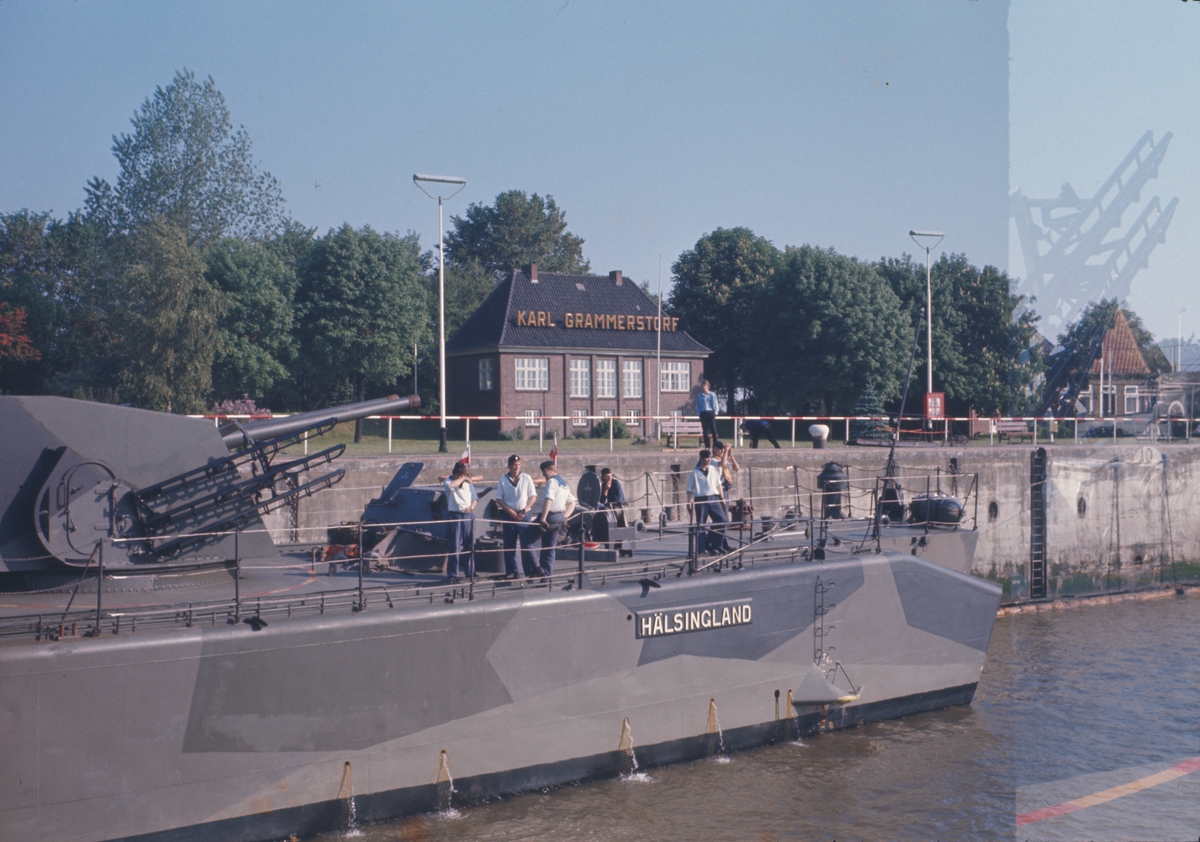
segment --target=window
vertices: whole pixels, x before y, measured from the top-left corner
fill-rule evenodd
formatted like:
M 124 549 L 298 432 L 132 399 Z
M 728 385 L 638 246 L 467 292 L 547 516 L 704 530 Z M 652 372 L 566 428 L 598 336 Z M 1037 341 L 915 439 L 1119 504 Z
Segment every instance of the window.
M 1079 392 L 1078 403 L 1082 407 L 1082 411 L 1086 414 L 1090 415 L 1093 411 L 1093 386 L 1088 386 L 1087 390 Z
M 675 410 L 671 410 L 669 414 L 672 417 L 683 417 L 683 411 L 677 409 Z
M 480 359 L 478 364 L 479 386 L 479 391 L 491 391 L 495 389 L 494 374 L 494 360 L 489 358 L 487 359 Z
M 601 359 L 596 361 L 596 398 L 616 398 L 616 361 L 612 359 Z
M 586 398 L 590 396 L 590 361 L 585 359 L 571 359 L 570 364 L 570 396 L 574 398 Z
M 525 412 L 525 426 L 530 426 L 534 427 L 539 426 L 540 416 L 540 410 L 536 409 L 527 409 Z
M 661 382 L 661 391 L 666 392 L 689 392 L 691 383 L 690 362 L 676 362 L 666 361 L 662 363 Z
M 515 389 L 519 391 L 545 391 L 549 388 L 548 365 L 548 358 L 515 358 Z
M 600 416 L 604 418 L 611 418 L 614 414 L 613 410 L 606 409 L 600 411 Z
M 625 398 L 643 398 L 642 375 L 642 360 L 625 360 L 622 364 L 622 390 Z
M 641 424 L 639 410 L 629 410 L 626 414 L 626 424 L 632 426 Z
M 1136 414 L 1139 410 L 1139 387 L 1135 386 L 1126 386 L 1124 392 L 1125 405 L 1124 414 Z
M 1116 387 L 1112 385 L 1105 385 L 1100 390 L 1100 416 L 1110 413 L 1115 414 L 1116 410 Z
M 585 427 L 588 425 L 587 410 L 572 410 L 572 426 L 577 427 Z

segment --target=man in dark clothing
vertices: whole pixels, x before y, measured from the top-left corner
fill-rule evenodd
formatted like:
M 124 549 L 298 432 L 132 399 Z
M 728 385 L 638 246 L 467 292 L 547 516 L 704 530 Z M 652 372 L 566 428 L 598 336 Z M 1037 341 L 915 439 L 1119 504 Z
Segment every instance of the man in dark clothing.
M 753 420 L 747 419 L 742 422 L 741 427 L 743 433 L 751 437 L 751 449 L 757 449 L 758 445 L 759 439 L 764 436 L 778 449 L 780 445 L 774 436 L 772 431 L 770 422 L 766 420 L 760 419 Z

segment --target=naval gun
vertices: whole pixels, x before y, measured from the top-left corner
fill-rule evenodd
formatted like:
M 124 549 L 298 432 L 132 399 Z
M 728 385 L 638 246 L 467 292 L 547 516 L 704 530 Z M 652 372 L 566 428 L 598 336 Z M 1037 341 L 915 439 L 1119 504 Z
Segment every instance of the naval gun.
M 308 439 L 329 432 L 337 423 L 419 407 L 418 396 L 396 396 L 270 419 L 217 426 L 208 420 L 57 397 L 0 397 L 0 426 L 5 432 L 0 461 L 0 574 L 25 574 L 27 586 L 38 586 L 32 575 L 88 566 L 103 542 L 106 569 L 151 572 L 221 563 L 235 555 L 269 557 L 276 554 L 260 516 L 337 484 L 345 471 L 332 469 L 302 483 L 302 473 L 324 466 L 341 456 L 346 446 L 340 443 L 311 454 L 296 456 L 293 449 Z

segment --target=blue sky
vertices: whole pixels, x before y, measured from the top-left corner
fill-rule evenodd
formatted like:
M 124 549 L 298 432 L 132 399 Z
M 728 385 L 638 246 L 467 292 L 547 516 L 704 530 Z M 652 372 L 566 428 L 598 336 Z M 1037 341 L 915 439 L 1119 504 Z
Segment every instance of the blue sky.
M 1179 305 L 1200 320 L 1196 249 L 1183 233 L 1195 229 L 1200 118 L 1195 91 L 1200 4 L 1146 0 L 1133 4 L 975 0 L 706 4 L 536 1 L 499 3 L 63 2 L 0 1 L 0 212 L 27 207 L 63 215 L 83 205 L 83 184 L 94 175 L 116 179 L 111 145 L 142 101 L 183 67 L 213 79 L 253 141 L 257 163 L 278 178 L 293 217 L 322 231 L 343 223 L 419 233 L 425 246 L 437 245 L 437 206 L 410 184 L 413 171 L 464 176 L 469 187 L 446 207 L 452 215 L 510 188 L 555 195 L 595 272 L 617 269 L 655 285 L 661 254 L 666 279 L 676 256 L 713 228 L 745 225 L 779 245 L 811 243 L 869 259 L 915 251 L 906 234 L 911 227 L 946 230 L 945 249 L 1004 268 L 1008 266 L 1007 190 L 1016 183 L 1030 196 L 1055 195 L 1064 179 L 1081 192 L 1103 180 L 1146 128 L 1176 133 L 1153 193 L 1182 200 L 1167 240 L 1134 285 L 1131 304 L 1157 333 L 1174 334 Z

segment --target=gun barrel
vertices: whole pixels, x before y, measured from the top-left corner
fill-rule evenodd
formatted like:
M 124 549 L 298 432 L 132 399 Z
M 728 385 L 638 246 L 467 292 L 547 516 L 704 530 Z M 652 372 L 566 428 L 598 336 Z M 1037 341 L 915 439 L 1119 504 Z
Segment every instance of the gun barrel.
M 227 448 L 234 449 L 249 441 L 273 438 L 301 431 L 323 423 L 352 421 L 373 415 L 386 415 L 420 407 L 420 398 L 416 394 L 401 398 L 395 394 L 387 397 L 302 413 L 280 418 L 275 418 L 241 424 L 234 422 L 223 424 L 219 429 Z

